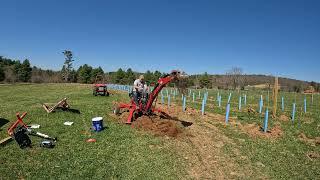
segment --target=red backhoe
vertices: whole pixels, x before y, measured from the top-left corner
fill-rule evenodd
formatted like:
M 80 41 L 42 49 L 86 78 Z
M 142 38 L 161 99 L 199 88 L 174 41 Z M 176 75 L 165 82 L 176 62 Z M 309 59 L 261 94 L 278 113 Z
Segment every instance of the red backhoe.
M 155 86 L 154 87 L 153 91 L 151 92 L 147 95 L 144 97 L 143 95 L 139 100 L 139 104 L 137 105 L 134 100 L 134 98 L 130 94 L 131 99 L 131 103 L 121 103 L 117 104 L 114 108 L 114 114 L 120 114 L 121 109 L 125 109 L 129 110 L 129 115 L 126 123 L 129 124 L 135 119 L 143 115 L 151 115 L 155 113 L 155 112 L 162 113 L 163 113 L 161 110 L 154 107 L 153 104 L 157 99 L 158 94 L 159 94 L 164 87 L 169 83 L 175 81 L 179 81 L 186 76 L 181 73 L 180 71 L 174 70 L 169 74 L 165 75 L 159 79 Z M 140 108 L 135 108 L 138 106 Z

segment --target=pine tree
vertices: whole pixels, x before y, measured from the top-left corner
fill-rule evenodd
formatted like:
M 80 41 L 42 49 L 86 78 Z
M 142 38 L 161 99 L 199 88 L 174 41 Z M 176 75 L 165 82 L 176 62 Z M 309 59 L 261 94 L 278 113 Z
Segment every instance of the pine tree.
M 131 68 L 129 68 L 128 70 L 127 68 L 125 82 L 127 84 L 133 84 L 133 83 L 135 79 L 135 75 Z
M 99 66 L 99 67 L 92 70 L 91 75 L 91 82 L 99 81 L 103 81 L 104 79 L 104 73 L 103 69 Z
M 31 78 L 32 73 L 32 69 L 30 65 L 30 63 L 28 59 L 25 59 L 21 65 L 20 66 L 18 75 L 19 75 L 18 77 L 19 81 L 25 82 L 29 82 Z
M 154 78 L 154 80 L 153 78 L 154 82 L 157 82 L 158 80 L 162 75 L 162 73 L 161 72 L 156 70 L 153 74 Z
M 79 67 L 78 72 L 78 81 L 81 83 L 91 83 L 91 79 L 92 67 L 86 64 L 83 64 L 85 65 Z
M 148 69 L 144 75 L 145 82 L 147 82 L 147 84 L 151 84 L 149 83 L 154 82 L 153 73 L 149 70 Z
M 200 80 L 200 86 L 203 87 L 210 88 L 208 87 L 210 83 L 209 77 L 206 71 L 202 76 L 201 75 L 199 82 Z
M 126 75 L 124 71 L 120 68 L 115 73 L 113 77 L 113 82 L 117 83 L 118 84 L 123 84 L 127 83 L 125 81 L 125 75 Z
M 72 51 L 66 50 L 62 53 L 65 55 L 65 61 L 61 71 L 62 73 L 63 78 L 65 82 L 69 82 L 71 78 L 70 76 L 72 69 L 72 63 L 74 60 L 73 61 L 73 56 Z

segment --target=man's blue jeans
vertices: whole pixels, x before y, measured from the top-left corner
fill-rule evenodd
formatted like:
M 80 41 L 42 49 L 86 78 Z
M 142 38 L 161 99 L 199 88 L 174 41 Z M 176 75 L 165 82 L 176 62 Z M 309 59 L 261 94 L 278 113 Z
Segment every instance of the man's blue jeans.
M 139 106 L 139 99 L 141 95 L 142 94 L 136 91 L 134 91 L 133 94 L 134 101 L 137 106 Z

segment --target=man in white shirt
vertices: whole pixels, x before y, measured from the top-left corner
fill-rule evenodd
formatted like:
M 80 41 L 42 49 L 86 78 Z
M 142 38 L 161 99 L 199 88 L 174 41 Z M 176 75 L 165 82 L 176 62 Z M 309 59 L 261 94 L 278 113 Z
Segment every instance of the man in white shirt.
M 140 98 L 143 91 L 144 91 L 144 87 L 145 83 L 144 81 L 144 77 L 145 76 L 141 75 L 140 75 L 138 80 L 137 78 L 134 82 L 133 89 L 133 94 L 134 100 L 136 104 L 137 107 L 135 108 L 139 109 L 139 96 Z

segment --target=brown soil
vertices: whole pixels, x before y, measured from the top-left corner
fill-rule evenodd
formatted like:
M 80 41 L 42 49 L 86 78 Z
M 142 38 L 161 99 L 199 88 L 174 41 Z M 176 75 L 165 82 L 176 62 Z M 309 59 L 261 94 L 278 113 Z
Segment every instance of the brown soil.
M 179 125 L 179 122 L 174 121 L 172 120 L 160 119 L 159 117 L 155 116 L 151 117 L 147 116 L 142 116 L 132 123 L 132 127 L 144 130 L 149 131 L 156 135 L 163 136 L 178 137 L 183 132 L 182 125 Z
M 278 125 L 275 126 L 271 129 L 266 132 L 263 131 L 262 128 L 254 123 L 252 124 L 240 125 L 239 127 L 246 133 L 252 137 L 256 138 L 257 137 L 272 139 L 274 139 L 278 138 L 282 136 L 283 132 L 280 126 Z
M 144 115 L 136 119 L 131 123 L 131 127 L 134 128 L 145 131 L 149 132 L 157 136 L 165 136 L 172 137 L 176 138 L 181 137 L 188 135 L 184 131 L 186 128 L 192 125 L 192 122 L 181 120 L 180 119 L 176 117 L 171 117 L 165 113 L 161 115 L 146 116 Z M 122 112 L 119 117 L 118 115 L 113 117 L 118 117 L 120 123 L 126 123 L 129 115 L 129 112 Z
M 314 138 L 309 138 L 303 133 L 301 133 L 298 137 L 300 140 L 312 146 L 320 145 L 320 137 L 317 137 L 313 139 Z
M 280 115 L 279 120 L 286 122 L 288 122 L 290 120 L 289 117 L 288 117 L 285 115 Z

